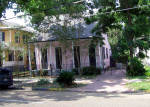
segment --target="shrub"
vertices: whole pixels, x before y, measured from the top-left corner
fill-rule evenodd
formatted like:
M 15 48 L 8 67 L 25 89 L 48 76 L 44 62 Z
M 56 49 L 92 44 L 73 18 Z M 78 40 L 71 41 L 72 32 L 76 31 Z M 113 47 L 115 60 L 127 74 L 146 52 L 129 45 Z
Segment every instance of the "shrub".
M 141 76 L 145 75 L 146 70 L 144 69 L 144 65 L 142 63 L 138 58 L 134 57 L 135 58 L 131 59 L 128 65 L 127 70 L 127 75 L 130 76 Z M 131 69 L 131 67 L 132 67 L 132 68 Z
M 75 75 L 79 75 L 78 69 L 77 68 L 73 68 L 75 69 L 72 69 L 72 71 Z
M 73 85 L 75 78 L 74 77 L 74 73 L 73 72 L 63 71 L 62 71 L 57 78 L 56 81 L 57 82 L 61 85 L 65 86 L 69 86 Z
M 48 79 L 40 79 L 37 83 L 37 85 L 46 85 L 50 83 Z
M 94 75 L 101 74 L 101 69 L 99 68 L 97 68 L 93 66 L 88 66 L 90 67 L 83 67 L 81 71 L 81 75 Z
M 145 74 L 145 76 L 150 77 L 150 72 L 148 70 Z
M 37 71 L 37 76 L 48 76 L 48 71 L 46 70 L 41 70 Z

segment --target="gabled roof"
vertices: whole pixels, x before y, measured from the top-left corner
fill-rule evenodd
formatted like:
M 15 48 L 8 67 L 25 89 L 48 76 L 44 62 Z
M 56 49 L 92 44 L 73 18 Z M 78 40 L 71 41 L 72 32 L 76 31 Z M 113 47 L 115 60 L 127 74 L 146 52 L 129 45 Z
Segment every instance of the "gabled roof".
M 84 22 L 80 23 L 82 26 L 82 31 L 81 31 L 79 36 L 77 32 L 74 34 L 70 35 L 67 39 L 80 39 L 78 38 L 82 39 L 91 38 L 94 36 L 96 37 L 97 36 L 93 33 L 91 33 L 91 32 L 95 25 L 95 23 L 88 25 Z M 56 40 L 59 38 L 59 34 L 58 36 L 56 35 L 52 35 L 52 33 L 50 32 L 48 33 L 38 33 L 37 36 L 35 43 L 36 42 L 53 41 Z M 55 26 L 50 26 L 53 27 Z
M 0 21 L 0 24 L 4 26 L 2 26 L 1 25 L 0 30 L 6 30 L 15 29 L 28 32 L 34 33 L 36 31 L 32 29 L 34 28 L 28 27 L 26 27 L 12 22 Z

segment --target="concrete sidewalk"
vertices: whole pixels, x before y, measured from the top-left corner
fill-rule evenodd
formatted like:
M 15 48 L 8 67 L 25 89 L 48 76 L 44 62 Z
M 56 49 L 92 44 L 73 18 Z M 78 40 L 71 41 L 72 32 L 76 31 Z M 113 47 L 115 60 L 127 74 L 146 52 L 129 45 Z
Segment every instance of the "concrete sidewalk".
M 126 79 L 125 72 L 125 70 L 114 70 L 113 72 L 112 70 L 112 74 L 110 71 L 104 73 L 91 81 L 91 83 L 83 87 L 69 89 L 70 91 L 87 92 L 99 92 L 114 93 L 112 92 L 120 93 L 133 92 L 133 91 L 128 89 L 125 85 L 127 82 L 128 84 L 128 81 L 130 80 Z

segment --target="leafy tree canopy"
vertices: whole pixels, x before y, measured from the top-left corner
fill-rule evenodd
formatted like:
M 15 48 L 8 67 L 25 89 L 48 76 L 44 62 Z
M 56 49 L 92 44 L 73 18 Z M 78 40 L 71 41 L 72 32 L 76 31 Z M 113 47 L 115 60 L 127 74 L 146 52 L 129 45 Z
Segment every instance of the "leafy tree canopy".
M 137 48 L 139 48 L 140 52 L 147 51 L 145 50 L 149 49 L 150 37 L 150 17 L 149 19 L 150 14 L 150 10 L 149 6 L 143 6 L 145 5 L 149 5 L 150 3 L 150 1 L 148 0 L 120 0 L 120 7 L 118 8 L 116 8 L 116 0 L 95 0 L 95 7 L 98 8 L 98 12 L 94 15 L 90 16 L 92 17 L 86 18 L 87 23 L 92 23 L 96 21 L 98 22 L 94 29 L 93 28 L 93 32 L 99 33 L 104 32 L 102 33 L 106 33 L 108 32 L 108 28 L 111 29 L 120 29 L 123 31 L 123 35 L 129 49 L 131 59 L 134 55 L 134 53 Z M 115 12 L 111 12 L 113 11 L 126 9 L 130 8 L 133 8 L 135 9 L 133 9 Z M 134 8 L 135 7 L 139 7 L 137 6 L 141 6 L 140 8 Z

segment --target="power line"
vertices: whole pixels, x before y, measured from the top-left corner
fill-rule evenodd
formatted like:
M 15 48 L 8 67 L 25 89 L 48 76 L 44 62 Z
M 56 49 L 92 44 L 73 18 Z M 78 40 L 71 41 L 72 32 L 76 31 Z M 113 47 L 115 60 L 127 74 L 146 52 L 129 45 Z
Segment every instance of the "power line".
M 116 12 L 120 12 L 130 10 L 136 9 L 144 7 L 149 7 L 150 5 L 141 5 L 143 6 L 138 6 L 131 8 L 126 8 L 118 10 L 108 12 L 100 13 L 103 14 L 107 14 Z M 19 17 L 31 15 L 29 14 L 24 14 L 26 15 L 21 15 L 9 18 L 1 20 L 0 21 L 4 21 L 14 19 Z M 82 0 L 78 2 L 73 2 L 76 4 L 84 1 L 82 1 Z M 46 9 L 49 10 L 51 9 Z M 44 9 L 43 11 L 45 11 Z
M 128 8 L 117 10 L 109 12 L 102 13 L 105 14 L 117 12 L 120 12 L 130 10 L 132 10 L 144 7 L 149 7 L 150 5 L 143 5 L 141 6 L 137 6 L 132 8 Z

